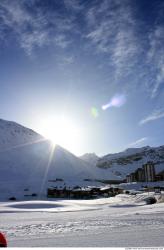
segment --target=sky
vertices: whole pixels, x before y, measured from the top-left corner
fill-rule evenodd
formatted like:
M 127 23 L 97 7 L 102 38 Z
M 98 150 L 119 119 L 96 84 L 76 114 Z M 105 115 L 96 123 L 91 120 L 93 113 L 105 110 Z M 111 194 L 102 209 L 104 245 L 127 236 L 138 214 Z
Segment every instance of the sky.
M 81 155 L 85 153 L 94 152 L 99 155 L 118 152 L 130 147 L 157 146 L 164 144 L 163 126 L 164 120 L 164 0 L 159 0 L 45 0 L 0 0 L 0 118 L 17 122 L 46 136 L 48 129 L 51 135 L 56 121 L 64 119 L 64 126 L 57 125 L 63 129 L 56 132 L 60 137 L 62 133 L 66 137 L 64 146 L 74 154 Z

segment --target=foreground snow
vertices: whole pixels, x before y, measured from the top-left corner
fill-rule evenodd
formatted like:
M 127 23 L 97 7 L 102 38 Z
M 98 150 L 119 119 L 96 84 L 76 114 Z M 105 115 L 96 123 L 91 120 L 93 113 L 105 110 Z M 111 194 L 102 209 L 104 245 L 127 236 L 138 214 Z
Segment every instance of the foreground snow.
M 38 201 L 14 202 L 0 203 L 0 227 L 2 231 L 6 233 L 8 240 L 10 246 L 33 247 L 31 246 L 72 247 L 92 247 L 96 246 L 103 247 L 113 247 L 144 246 L 164 246 L 163 232 L 164 228 L 164 203 L 160 203 L 152 205 L 146 205 L 144 200 L 147 196 L 147 193 L 134 196 L 121 195 L 111 198 L 92 200 L 70 200 Z

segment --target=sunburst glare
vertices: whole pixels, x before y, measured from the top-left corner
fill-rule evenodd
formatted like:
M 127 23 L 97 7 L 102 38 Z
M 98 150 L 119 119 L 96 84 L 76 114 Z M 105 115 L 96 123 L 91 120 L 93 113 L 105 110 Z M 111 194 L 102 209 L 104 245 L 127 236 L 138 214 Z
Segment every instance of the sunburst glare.
M 48 117 L 42 121 L 41 122 L 39 126 L 40 126 L 40 133 L 48 139 L 52 141 L 54 145 L 58 144 L 63 147 L 73 152 L 76 151 L 77 146 L 81 140 L 82 137 L 81 134 L 80 128 L 69 118 L 65 116 L 60 116 L 58 117 Z

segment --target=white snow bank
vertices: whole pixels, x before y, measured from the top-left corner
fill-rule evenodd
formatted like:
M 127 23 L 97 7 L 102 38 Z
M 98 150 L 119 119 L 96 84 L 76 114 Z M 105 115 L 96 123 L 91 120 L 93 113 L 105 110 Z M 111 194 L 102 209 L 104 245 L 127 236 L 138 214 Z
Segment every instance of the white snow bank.
M 123 207 L 142 206 L 146 204 L 145 198 L 152 196 L 156 194 L 152 193 L 143 193 L 141 194 L 132 195 L 122 194 L 118 195 L 114 197 L 97 199 L 91 200 L 69 200 L 55 199 L 52 201 L 28 201 L 6 202 L 1 202 L 0 205 L 0 213 L 11 212 L 64 212 L 77 211 L 92 210 L 96 210 L 103 209 L 107 207 Z M 160 195 L 156 195 L 157 200 L 158 199 Z
M 44 201 L 14 202 L 0 203 L 0 228 L 6 235 L 8 240 L 9 246 L 44 247 L 56 247 L 60 246 L 67 247 L 84 247 L 95 246 L 106 247 L 112 247 L 151 246 L 163 246 L 164 241 L 163 237 L 164 221 L 163 217 L 164 213 L 164 203 L 149 205 L 141 205 L 140 201 L 142 200 L 143 195 L 119 195 L 115 197 L 95 200 L 64 200 Z M 67 211 L 72 211 L 71 213 L 67 213 Z M 16 209 L 15 205 L 19 205 Z M 33 206 L 40 208 L 36 209 Z M 48 208 L 43 207 L 48 205 Z M 95 210 L 91 211 L 90 208 Z M 27 209 L 21 207 L 23 206 Z

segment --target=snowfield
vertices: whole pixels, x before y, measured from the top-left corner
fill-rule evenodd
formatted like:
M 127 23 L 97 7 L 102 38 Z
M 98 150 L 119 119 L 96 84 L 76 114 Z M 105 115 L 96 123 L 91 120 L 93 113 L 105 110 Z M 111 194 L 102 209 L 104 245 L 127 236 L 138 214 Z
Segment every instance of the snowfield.
M 162 202 L 152 205 L 146 205 L 145 198 L 155 194 L 149 193 L 139 193 L 135 195 L 118 195 L 114 197 L 91 200 L 47 199 L 47 188 L 54 188 L 62 189 L 66 187 L 71 190 L 77 186 L 84 187 L 100 187 L 107 186 L 97 180 L 111 180 L 120 181 L 124 179 L 126 175 L 134 171 L 144 163 L 151 160 L 155 163 L 157 173 L 164 169 L 164 146 L 156 148 L 145 147 L 140 149 L 128 149 L 117 154 L 111 154 L 100 158 L 93 154 L 87 154 L 80 158 L 67 151 L 58 145 L 54 147 L 52 143 L 33 131 L 14 122 L 5 121 L 0 119 L 0 230 L 6 234 L 9 247 L 115 247 L 164 246 L 164 202 L 164 198 L 160 199 L 160 194 L 156 196 L 157 200 Z M 143 185 L 150 183 L 124 183 L 120 185 L 124 190 L 138 191 L 141 190 Z M 149 184 L 163 187 L 164 181 Z M 11 198 L 15 198 L 18 201 L 8 202 Z M 99 167 L 95 166 L 98 160 Z
M 45 201 L 32 201 L 10 202 L 0 202 L 0 225 L 1 231 L 5 233 L 7 237 L 9 247 L 95 247 L 134 247 L 141 246 L 143 247 L 164 246 L 164 239 L 163 235 L 164 229 L 164 203 L 158 203 L 151 205 L 146 205 L 145 198 L 149 195 L 145 192 L 144 194 L 130 195 L 117 195 L 116 197 L 90 200 L 64 200 L 60 199 Z M 157 200 L 161 195 L 157 195 Z

